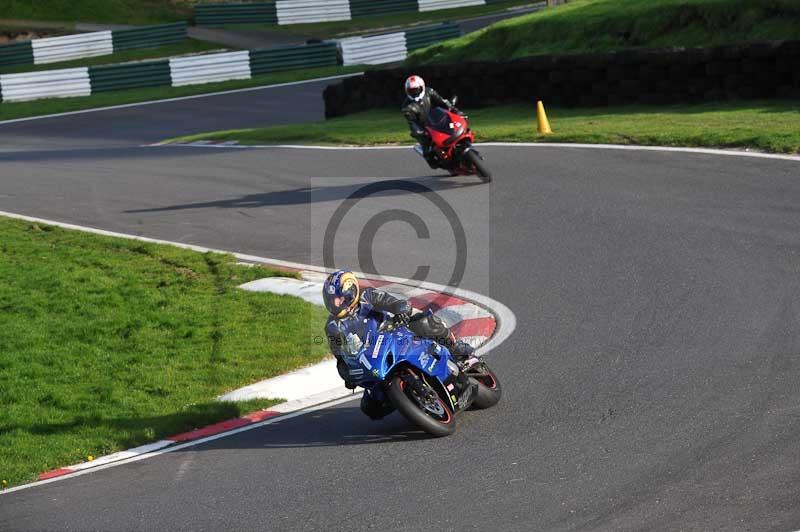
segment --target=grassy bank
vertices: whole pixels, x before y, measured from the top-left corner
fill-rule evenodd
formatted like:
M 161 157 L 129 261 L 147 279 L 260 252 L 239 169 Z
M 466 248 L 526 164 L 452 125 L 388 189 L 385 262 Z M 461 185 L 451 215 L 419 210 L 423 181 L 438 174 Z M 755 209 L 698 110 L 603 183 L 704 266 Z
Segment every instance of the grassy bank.
M 0 121 L 21 118 L 135 103 L 245 88 L 265 86 L 337 75 L 360 71 L 364 67 L 343 67 L 333 66 L 304 70 L 280 72 L 255 77 L 249 80 L 240 80 L 179 87 L 157 87 L 97 93 L 87 97 L 46 99 L 27 102 L 0 102 Z
M 748 148 L 772 152 L 800 153 L 800 113 L 797 102 L 764 101 L 652 107 L 648 106 L 633 106 L 579 109 L 547 108 L 554 135 L 543 137 L 536 134 L 536 114 L 533 106 L 505 106 L 469 111 L 470 121 L 479 141 L 611 143 L 620 144 L 737 148 Z M 238 141 L 245 144 L 298 143 L 347 144 L 365 145 L 410 142 L 407 126 L 401 115 L 395 110 L 375 110 L 312 124 L 214 132 L 175 139 L 180 141 L 211 140 Z
M 14 484 L 33 480 L 39 472 L 128 448 L 270 405 L 270 401 L 223 403 L 213 400 L 218 394 L 322 359 L 326 350 L 312 341 L 324 325 L 324 310 L 296 298 L 246 292 L 235 288 L 242 283 L 277 273 L 266 268 L 238 266 L 233 256 L 200 253 L 0 218 L 0 478 Z
M 572 0 L 566 5 L 499 22 L 483 30 L 418 51 L 409 58 L 409 64 L 450 63 L 471 60 L 505 60 L 540 54 L 574 52 L 596 52 L 641 47 L 690 46 L 708 46 L 749 41 L 800 39 L 800 3 L 796 0 L 765 0 L 757 2 L 750 0 L 636 0 Z
M 0 0 L 0 18 L 45 21 L 89 22 L 127 24 L 153 24 L 188 19 L 191 15 L 193 2 L 189 0 L 89 0 Z
M 181 43 L 152 48 L 136 49 L 121 51 L 113 54 L 79 59 L 56 63 L 33 65 L 21 65 L 9 66 L 0 68 L 0 74 L 41 71 L 68 68 L 112 64 L 118 64 L 133 61 L 139 61 L 153 59 L 167 58 L 180 55 L 191 54 L 214 51 L 224 51 L 225 47 L 220 44 L 192 39 L 187 39 Z

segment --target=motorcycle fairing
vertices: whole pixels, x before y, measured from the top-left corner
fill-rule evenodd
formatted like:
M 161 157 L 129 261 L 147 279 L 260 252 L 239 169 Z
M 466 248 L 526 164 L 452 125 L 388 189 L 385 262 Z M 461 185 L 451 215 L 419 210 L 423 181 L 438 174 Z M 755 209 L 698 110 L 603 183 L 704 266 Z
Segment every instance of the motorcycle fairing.
M 390 332 L 379 334 L 377 338 L 369 361 L 378 369 L 378 379 L 383 380 L 397 365 L 405 363 L 420 370 L 424 373 L 441 381 L 445 381 L 450 374 L 446 362 L 451 358 L 447 349 L 430 340 L 417 337 L 406 328 L 402 327 Z
M 398 365 L 403 364 L 416 369 L 429 378 L 431 384 L 438 383 L 450 403 L 451 408 L 457 409 L 459 390 L 456 386 L 458 367 L 452 360 L 448 349 L 431 340 L 418 337 L 405 327 L 398 327 L 391 331 L 379 331 L 380 322 L 373 317 L 365 319 L 364 324 L 366 335 L 362 348 L 356 356 L 347 357 L 346 363 L 349 367 L 351 376 L 357 377 L 357 385 L 371 390 L 376 398 L 384 398 L 379 385 Z
M 364 322 L 365 339 L 359 353 L 345 361 L 351 370 L 363 370 L 363 380 L 358 384 L 363 386 L 371 381 L 382 381 L 399 364 L 404 363 L 420 370 L 424 373 L 443 382 L 448 379 L 450 373 L 447 362 L 451 359 L 449 351 L 432 340 L 418 337 L 405 327 L 398 327 L 391 331 L 379 331 L 379 321 L 371 317 Z
M 433 107 L 428 116 L 428 124 L 429 132 L 434 143 L 442 145 L 449 145 L 464 134 L 466 126 L 464 119 L 458 114 L 439 107 Z

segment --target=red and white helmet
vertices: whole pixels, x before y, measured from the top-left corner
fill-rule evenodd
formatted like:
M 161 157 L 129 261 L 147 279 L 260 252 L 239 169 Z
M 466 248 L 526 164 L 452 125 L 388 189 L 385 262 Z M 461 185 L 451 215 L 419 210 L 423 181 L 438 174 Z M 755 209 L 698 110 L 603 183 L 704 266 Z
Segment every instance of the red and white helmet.
M 420 76 L 413 75 L 408 77 L 405 83 L 405 92 L 408 97 L 414 101 L 418 102 L 423 99 L 425 92 L 425 82 Z

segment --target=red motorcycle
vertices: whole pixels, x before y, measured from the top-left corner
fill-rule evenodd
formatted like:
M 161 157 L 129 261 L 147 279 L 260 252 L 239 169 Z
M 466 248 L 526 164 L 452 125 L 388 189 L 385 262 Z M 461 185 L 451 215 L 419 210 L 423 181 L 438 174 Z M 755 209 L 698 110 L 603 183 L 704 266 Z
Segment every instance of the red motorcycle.
M 492 177 L 484 162 L 483 158 L 473 146 L 475 137 L 474 133 L 469 127 L 467 116 L 438 107 L 433 107 L 429 113 L 426 128 L 432 140 L 431 148 L 435 161 L 440 167 L 449 171 L 451 175 L 478 175 L 484 183 L 490 182 Z M 413 147 L 417 153 L 424 157 L 423 151 L 420 145 Z M 458 100 L 454 96 L 453 105 Z

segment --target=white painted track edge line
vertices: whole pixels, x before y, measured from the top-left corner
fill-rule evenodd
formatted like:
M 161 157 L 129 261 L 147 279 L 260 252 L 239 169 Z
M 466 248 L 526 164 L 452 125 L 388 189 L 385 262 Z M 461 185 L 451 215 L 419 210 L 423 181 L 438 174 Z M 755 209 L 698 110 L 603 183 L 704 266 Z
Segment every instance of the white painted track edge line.
M 174 445 L 139 455 L 100 465 L 96 467 L 83 469 L 48 479 L 17 486 L 0 491 L 0 495 L 3 495 L 59 481 L 126 464 L 143 460 L 175 451 L 198 445 L 279 422 L 301 416 L 312 412 L 341 404 L 360 398 L 361 394 L 357 393 L 308 407 L 241 427 L 195 440 Z
M 354 76 L 362 75 L 363 72 L 344 74 L 291 82 L 228 90 L 156 100 L 151 100 L 126 104 L 65 112 L 46 115 L 19 118 L 0 121 L 0 126 L 14 123 L 77 115 L 135 107 L 140 106 L 145 106 L 209 97 L 277 88 L 330 80 L 341 79 Z
M 699 154 L 761 158 L 785 160 L 800 162 L 800 155 L 778 154 L 754 151 L 728 150 L 723 149 L 665 146 L 625 145 L 603 144 L 565 143 L 540 142 L 534 143 L 489 142 L 475 144 L 476 146 L 499 147 L 542 148 L 564 148 L 633 151 L 648 151 Z M 412 149 L 414 144 L 402 145 L 370 146 L 349 146 L 286 144 L 240 145 L 176 143 L 167 143 L 147 144 L 143 147 L 174 147 L 228 149 L 287 149 L 310 150 L 393 150 Z
M 630 151 L 655 151 L 681 153 L 688 153 L 731 156 L 765 158 L 788 160 L 800 162 L 800 155 L 783 154 L 727 149 L 669 146 L 628 145 L 606 144 L 571 143 L 553 143 L 549 142 L 531 143 L 488 142 L 476 144 L 481 146 L 520 147 L 553 147 L 587 149 L 600 149 Z
M 170 147 L 193 148 L 237 149 L 285 149 L 335 151 L 358 150 L 364 151 L 369 150 L 389 150 L 412 149 L 414 145 L 361 146 L 349 145 L 338 146 L 330 145 L 308 145 L 278 144 L 256 145 L 226 144 L 204 144 L 192 142 L 183 143 L 179 142 L 162 141 L 162 142 L 144 145 L 141 147 Z
M 0 495 L 14 492 L 144 459 L 211 441 L 287 419 L 356 399 L 360 397 L 362 393 L 348 393 L 346 396 L 296 410 L 280 416 L 214 435 L 135 456 L 79 470 L 52 478 L 18 486 L 0 491 Z M 199 252 L 225 253 L 230 254 L 241 260 L 306 271 L 326 273 L 331 270 L 322 267 L 243 254 L 195 245 L 121 233 L 14 213 L 0 210 L 0 216 L 96 234 L 165 245 L 170 245 Z M 495 315 L 496 325 L 494 333 L 488 341 L 475 351 L 481 356 L 500 344 L 512 334 L 516 326 L 516 317 L 507 306 L 486 296 L 465 289 L 448 287 L 434 283 L 420 282 L 416 286 L 466 299 L 491 311 Z M 399 283 L 409 280 L 390 276 L 368 275 L 356 271 L 357 275 Z
M 146 454 L 175 444 L 175 441 L 163 439 L 157 441 L 96 458 L 93 460 L 67 466 L 63 468 L 58 468 L 72 471 L 72 472 L 101 466 L 108 463 L 112 463 L 142 454 Z

